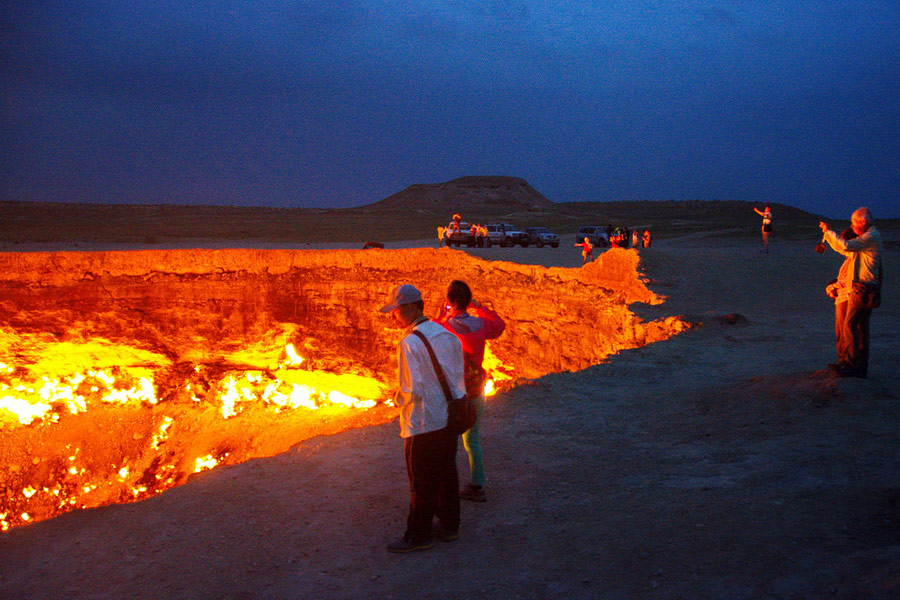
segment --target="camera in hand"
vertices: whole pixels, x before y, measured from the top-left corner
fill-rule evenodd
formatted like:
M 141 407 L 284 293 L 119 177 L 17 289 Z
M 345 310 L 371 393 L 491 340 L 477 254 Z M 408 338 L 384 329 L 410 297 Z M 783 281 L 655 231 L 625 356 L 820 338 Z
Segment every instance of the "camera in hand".
M 847 228 L 839 235 L 844 241 L 848 241 L 856 238 L 859 236 L 853 230 L 852 228 Z M 815 246 L 815 252 L 822 254 L 825 252 L 826 246 L 825 240 L 824 239 Z

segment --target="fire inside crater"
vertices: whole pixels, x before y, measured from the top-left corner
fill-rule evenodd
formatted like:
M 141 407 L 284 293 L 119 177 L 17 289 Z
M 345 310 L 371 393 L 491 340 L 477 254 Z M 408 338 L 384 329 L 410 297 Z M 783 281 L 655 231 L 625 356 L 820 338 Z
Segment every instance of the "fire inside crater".
M 494 389 L 555 372 L 580 370 L 622 350 L 665 339 L 690 326 L 675 316 L 645 323 L 628 309 L 632 302 L 659 304 L 664 300 L 645 287 L 636 251 L 611 250 L 581 269 L 568 269 L 485 261 L 448 249 L 359 251 L 199 250 L 112 252 L 0 253 L 0 451 L 0 530 L 48 518 L 73 509 L 141 499 L 185 482 L 194 472 L 282 452 L 303 439 L 390 420 L 397 414 L 389 399 L 395 382 L 395 346 L 400 333 L 376 310 L 394 284 L 410 282 L 423 290 L 427 314 L 436 314 L 449 280 L 464 279 L 481 301 L 490 301 L 507 322 L 505 335 L 489 344 L 485 363 Z

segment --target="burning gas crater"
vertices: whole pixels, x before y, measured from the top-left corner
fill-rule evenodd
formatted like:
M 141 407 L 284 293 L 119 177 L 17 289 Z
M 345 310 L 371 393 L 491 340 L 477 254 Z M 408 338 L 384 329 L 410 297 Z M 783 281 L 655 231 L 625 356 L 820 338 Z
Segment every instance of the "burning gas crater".
M 327 251 L 195 250 L 88 253 L 4 253 L 0 262 L 0 530 L 46 519 L 73 509 L 138 500 L 181 484 L 196 472 L 284 451 L 303 439 L 390 420 L 396 416 L 390 401 L 395 375 L 395 345 L 399 334 L 376 310 L 393 284 L 416 283 L 426 297 L 426 313 L 434 314 L 449 280 L 466 279 L 479 299 L 491 301 L 508 322 L 507 332 L 489 346 L 486 361 L 493 388 L 504 389 L 523 379 L 595 365 L 620 350 L 662 340 L 689 326 L 676 317 L 644 323 L 628 309 L 629 302 L 661 303 L 662 299 L 647 289 L 639 273 L 637 252 L 614 249 L 581 270 L 482 261 L 451 249 Z

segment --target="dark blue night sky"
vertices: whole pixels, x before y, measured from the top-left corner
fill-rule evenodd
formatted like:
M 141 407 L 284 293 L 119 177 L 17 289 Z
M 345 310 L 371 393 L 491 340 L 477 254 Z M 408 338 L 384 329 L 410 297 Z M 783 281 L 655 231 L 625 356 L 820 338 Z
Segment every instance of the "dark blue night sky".
M 413 183 L 435 183 L 466 175 L 491 174 L 521 176 L 553 201 L 724 199 L 787 203 L 832 217 L 845 217 L 857 206 L 868 205 L 878 217 L 900 217 L 900 79 L 898 41 L 900 1 L 662 1 L 365 1 L 48 1 L 4 3 L 0 65 L 0 194 L 7 200 L 343 207 L 373 203 Z

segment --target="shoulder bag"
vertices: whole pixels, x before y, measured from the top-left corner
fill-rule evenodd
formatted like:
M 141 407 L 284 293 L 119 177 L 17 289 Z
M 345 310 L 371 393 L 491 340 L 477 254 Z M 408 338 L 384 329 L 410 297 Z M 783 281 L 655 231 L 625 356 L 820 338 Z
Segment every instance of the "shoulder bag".
M 855 295 L 859 296 L 860 300 L 860 304 L 863 308 L 870 309 L 874 309 L 879 307 L 881 303 L 881 291 L 883 276 L 882 263 L 878 262 L 878 273 L 877 280 L 871 283 L 853 282 L 852 286 L 852 290 Z
M 447 428 L 453 434 L 460 435 L 466 432 L 474 425 L 477 418 L 477 408 L 474 402 L 468 395 L 464 395 L 460 398 L 453 398 L 443 370 L 432 348 L 425 335 L 417 330 L 411 332 L 418 336 L 424 344 L 429 354 L 433 364 L 434 370 L 444 392 L 447 402 L 448 415 Z

